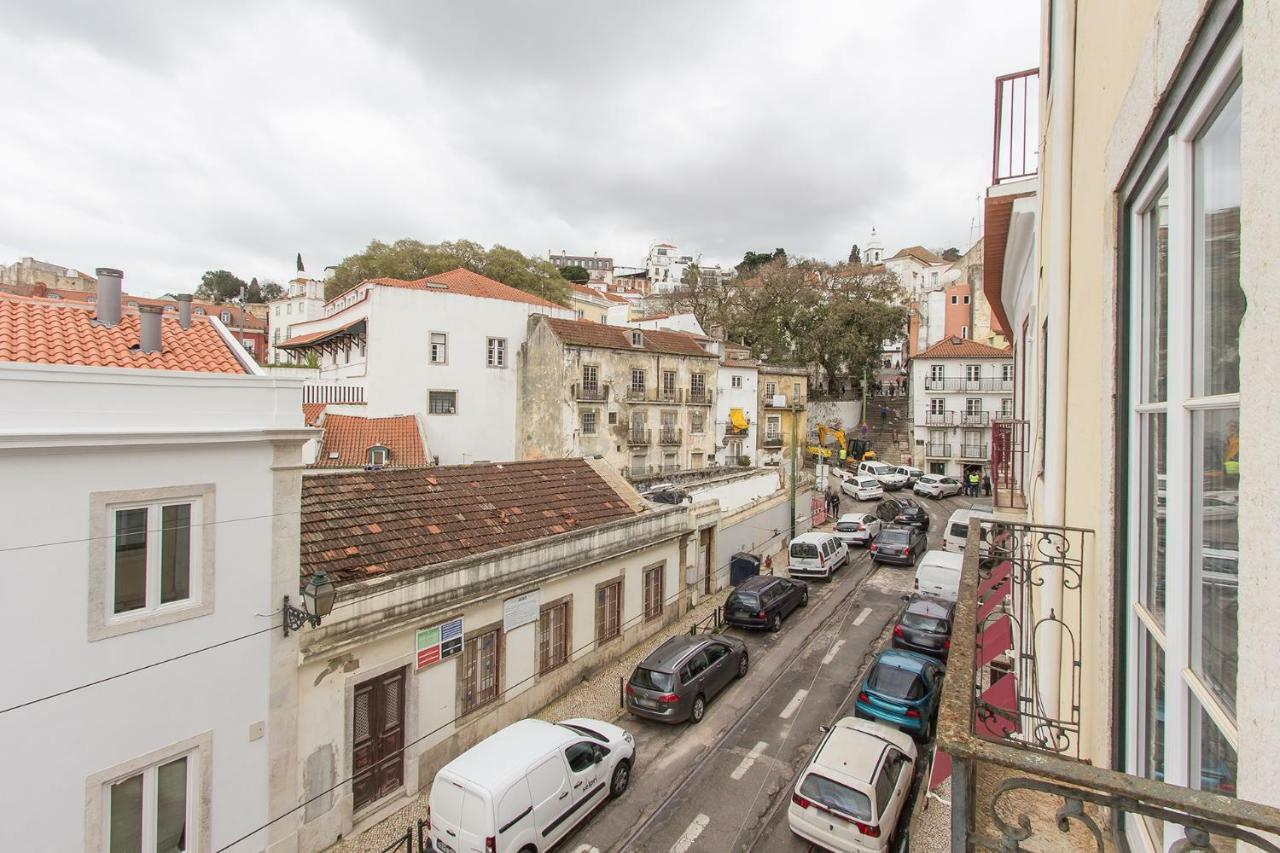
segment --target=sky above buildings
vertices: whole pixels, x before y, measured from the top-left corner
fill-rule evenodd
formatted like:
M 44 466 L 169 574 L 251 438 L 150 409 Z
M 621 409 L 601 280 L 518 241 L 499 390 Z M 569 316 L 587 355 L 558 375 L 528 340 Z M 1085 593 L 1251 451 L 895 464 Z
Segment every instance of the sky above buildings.
M 131 293 L 192 290 L 204 269 L 226 268 L 243 277 L 288 279 L 297 251 L 315 272 L 377 239 L 470 239 L 543 256 L 549 250 L 612 255 L 619 264 L 639 264 L 652 241 L 668 241 L 711 262 L 734 263 L 750 248 L 839 260 L 876 225 L 889 251 L 909 244 L 965 249 L 980 222 L 980 196 L 990 179 L 993 78 L 1038 63 L 1038 3 L 1027 0 L 777 2 L 773 0 L 710 0 L 698 3 L 502 2 L 250 2 L 182 3 L 1 0 L 0 93 L 5 129 L 0 136 L 0 264 L 28 255 L 79 269 L 121 266 Z

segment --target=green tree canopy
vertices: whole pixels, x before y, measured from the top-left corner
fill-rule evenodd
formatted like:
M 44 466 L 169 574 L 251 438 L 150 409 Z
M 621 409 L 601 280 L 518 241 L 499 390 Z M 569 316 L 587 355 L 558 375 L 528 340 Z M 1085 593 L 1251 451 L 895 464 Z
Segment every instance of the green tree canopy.
M 855 242 L 852 246 L 848 259 L 849 263 L 854 264 L 861 264 L 861 252 L 859 247 Z
M 949 262 L 954 262 L 959 260 L 962 256 L 959 250 L 954 247 L 946 249 L 940 253 L 942 259 Z
M 576 265 L 571 265 L 560 268 L 559 272 L 561 277 L 570 282 L 580 284 L 586 284 L 590 279 L 590 274 L 584 267 Z
M 257 301 L 252 299 L 250 301 L 268 302 L 280 298 L 285 295 L 284 288 L 275 281 L 266 280 L 260 283 Z
M 779 261 L 785 264 L 787 260 L 787 254 L 784 248 L 776 248 L 773 253 L 748 251 L 744 254 L 743 261 L 734 267 L 740 275 L 751 275 L 763 265 Z
M 202 275 L 200 285 L 195 289 L 194 296 L 198 299 L 218 303 L 239 300 L 241 293 L 241 289 L 247 287 L 244 280 L 225 270 L 209 270 Z
M 474 241 L 460 240 L 430 245 L 407 237 L 390 244 L 377 240 L 371 241 L 364 251 L 348 256 L 335 268 L 333 276 L 326 282 L 326 298 L 331 299 L 367 279 L 381 277 L 415 280 L 461 267 L 557 303 L 567 306 L 570 292 L 568 283 L 549 261 L 529 257 L 516 250 L 497 244 L 487 249 Z

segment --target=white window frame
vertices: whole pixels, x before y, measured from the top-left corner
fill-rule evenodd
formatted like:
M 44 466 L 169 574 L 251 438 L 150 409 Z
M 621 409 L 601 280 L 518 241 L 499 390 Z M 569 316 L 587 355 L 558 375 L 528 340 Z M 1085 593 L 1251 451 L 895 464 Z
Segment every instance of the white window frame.
M 595 435 L 599 434 L 599 411 L 592 409 L 582 410 L 581 417 L 581 429 L 583 435 Z M 587 423 L 589 417 L 591 420 L 592 428 L 587 430 Z
M 766 415 L 765 433 L 765 437 L 771 439 L 781 439 L 781 415 Z
M 220 313 L 220 320 L 225 324 L 230 323 L 232 315 L 230 311 L 225 311 L 225 310 Z
M 389 460 L 389 449 L 382 445 L 375 445 L 368 448 L 367 453 L 367 460 L 368 464 L 376 466 L 385 466 Z
M 90 493 L 90 573 L 87 639 L 92 642 L 214 613 L 215 546 L 215 487 L 212 483 L 152 489 Z M 148 511 L 148 603 L 154 606 L 118 614 L 114 612 L 114 572 L 117 510 L 158 506 L 191 503 L 189 598 L 166 604 L 159 604 L 158 592 L 159 572 L 152 576 L 152 548 L 157 562 L 161 538 L 158 514 Z
M 428 362 L 432 365 L 448 365 L 448 333 L 437 331 L 431 331 L 428 333 L 429 355 Z M 441 336 L 444 340 L 440 342 L 435 341 L 435 336 Z M 439 347 L 439 358 L 437 358 L 437 347 Z
M 491 368 L 500 369 L 505 369 L 507 366 L 507 338 L 488 337 L 487 340 L 487 366 Z
M 457 416 L 459 409 L 458 391 L 455 389 L 428 389 L 428 401 L 427 413 L 429 417 L 442 417 Z M 432 411 L 431 404 L 431 394 L 453 394 L 454 403 L 452 412 L 438 412 Z
M 731 388 L 736 389 L 741 389 L 743 386 L 743 377 L 740 375 L 735 375 L 731 377 Z

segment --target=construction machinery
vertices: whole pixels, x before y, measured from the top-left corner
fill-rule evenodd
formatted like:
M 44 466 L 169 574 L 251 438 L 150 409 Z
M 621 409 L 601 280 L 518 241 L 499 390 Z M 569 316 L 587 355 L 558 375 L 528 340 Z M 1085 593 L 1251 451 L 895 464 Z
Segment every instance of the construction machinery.
M 870 442 L 864 439 L 847 440 L 844 430 L 820 424 L 817 426 L 818 444 L 809 447 L 808 451 L 818 456 L 827 458 L 836 457 L 840 464 L 853 463 L 874 459 L 876 455 L 870 446 Z M 839 446 L 839 454 L 835 453 L 833 449 L 827 446 L 828 442 L 828 436 L 833 437 Z

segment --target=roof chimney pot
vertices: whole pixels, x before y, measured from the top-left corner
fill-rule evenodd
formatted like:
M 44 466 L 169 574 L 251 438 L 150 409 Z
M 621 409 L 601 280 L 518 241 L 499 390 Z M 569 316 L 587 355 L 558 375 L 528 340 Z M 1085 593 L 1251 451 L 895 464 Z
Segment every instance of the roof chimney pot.
M 191 327 L 192 308 L 192 294 L 183 293 L 175 296 L 178 306 L 180 327 L 185 330 Z
M 121 302 L 123 271 L 111 268 L 96 268 L 97 279 L 96 310 L 94 324 L 102 326 L 114 327 L 119 324 L 121 316 Z
M 162 336 L 161 332 L 163 308 L 157 305 L 141 305 L 140 310 L 140 350 L 144 353 L 158 353 L 162 351 Z

